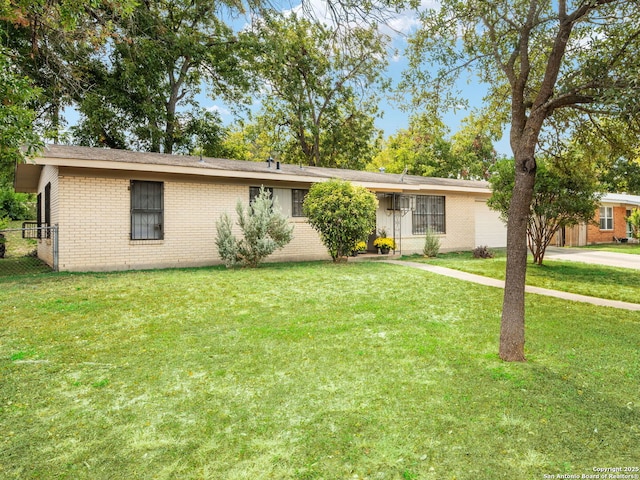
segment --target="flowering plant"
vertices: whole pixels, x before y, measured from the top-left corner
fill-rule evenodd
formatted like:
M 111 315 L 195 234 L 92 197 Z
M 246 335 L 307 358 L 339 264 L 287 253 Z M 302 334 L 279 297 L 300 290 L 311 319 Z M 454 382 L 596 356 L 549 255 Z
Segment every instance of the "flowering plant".
M 367 245 L 364 241 L 360 241 L 355 244 L 354 251 L 358 251 L 358 252 L 362 251 L 366 251 L 367 247 Z
M 377 237 L 374 241 L 374 246 L 381 249 L 391 249 L 395 250 L 396 246 L 395 242 L 392 238 L 386 237 Z

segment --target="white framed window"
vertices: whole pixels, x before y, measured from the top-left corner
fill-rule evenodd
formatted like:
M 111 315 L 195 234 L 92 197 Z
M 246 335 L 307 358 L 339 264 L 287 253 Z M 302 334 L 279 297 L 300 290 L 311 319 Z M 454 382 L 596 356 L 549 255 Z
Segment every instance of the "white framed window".
M 600 217 L 599 221 L 600 225 L 600 230 L 613 230 L 613 207 L 603 206 L 599 208 L 600 212 Z

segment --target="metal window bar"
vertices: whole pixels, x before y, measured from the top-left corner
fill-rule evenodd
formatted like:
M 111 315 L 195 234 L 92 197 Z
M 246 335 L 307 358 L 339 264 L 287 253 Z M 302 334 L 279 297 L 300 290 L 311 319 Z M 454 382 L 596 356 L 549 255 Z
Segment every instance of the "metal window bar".
M 22 239 L 37 239 L 41 238 L 41 230 L 40 226 L 38 222 L 27 221 L 22 223 Z
M 131 240 L 159 240 L 163 239 L 163 182 L 137 181 L 131 181 Z
M 39 227 L 42 225 L 42 194 L 38 193 L 37 197 L 36 208 L 36 226 Z M 36 238 L 41 238 L 41 230 L 37 230 L 37 233 L 38 237 Z
M 303 203 L 305 198 L 309 191 L 310 190 L 304 189 L 292 189 L 292 217 L 304 217 L 303 210 Z
M 429 230 L 434 233 L 439 233 L 441 234 L 446 232 L 446 220 L 445 196 L 419 195 L 416 198 L 416 207 L 413 213 L 413 234 L 426 234 Z
M 272 187 L 260 187 L 253 186 L 249 187 L 249 204 L 251 205 L 255 199 L 260 193 L 261 188 L 264 188 L 264 190 L 270 193 L 270 198 L 273 199 L 274 197 L 274 188 Z
M 47 183 L 45 187 L 44 213 L 44 223 L 47 228 L 51 225 L 51 183 Z M 42 232 L 46 234 L 46 238 L 51 238 L 51 231 L 48 229 Z

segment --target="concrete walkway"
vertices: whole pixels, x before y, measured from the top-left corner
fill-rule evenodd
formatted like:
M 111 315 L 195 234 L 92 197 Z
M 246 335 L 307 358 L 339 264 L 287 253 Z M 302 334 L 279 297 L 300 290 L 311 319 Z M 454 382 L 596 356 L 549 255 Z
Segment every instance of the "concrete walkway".
M 423 263 L 395 260 L 382 260 L 386 263 L 404 266 L 418 269 L 462 280 L 498 288 L 504 288 L 504 281 L 447 268 Z M 604 299 L 542 288 L 530 286 L 525 286 L 525 292 L 530 293 L 548 296 L 576 302 L 590 303 L 594 305 L 634 311 L 640 311 L 640 304 Z
M 545 259 L 554 260 L 573 261 L 585 263 L 634 269 L 640 270 L 640 255 L 610 252 L 595 250 L 570 248 L 548 247 L 545 253 Z

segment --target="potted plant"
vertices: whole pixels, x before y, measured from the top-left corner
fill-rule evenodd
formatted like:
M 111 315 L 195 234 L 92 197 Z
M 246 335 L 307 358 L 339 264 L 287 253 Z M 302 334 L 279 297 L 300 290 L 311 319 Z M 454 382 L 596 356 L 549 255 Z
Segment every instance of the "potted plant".
M 367 246 L 366 242 L 362 241 L 358 241 L 360 242 L 357 242 L 354 248 L 354 253 L 357 254 L 362 254 L 366 253 L 367 247 Z
M 382 254 L 388 254 L 391 249 L 396 250 L 396 245 L 394 239 L 388 237 L 385 228 L 379 230 L 379 235 L 374 241 L 374 246 L 378 248 Z

